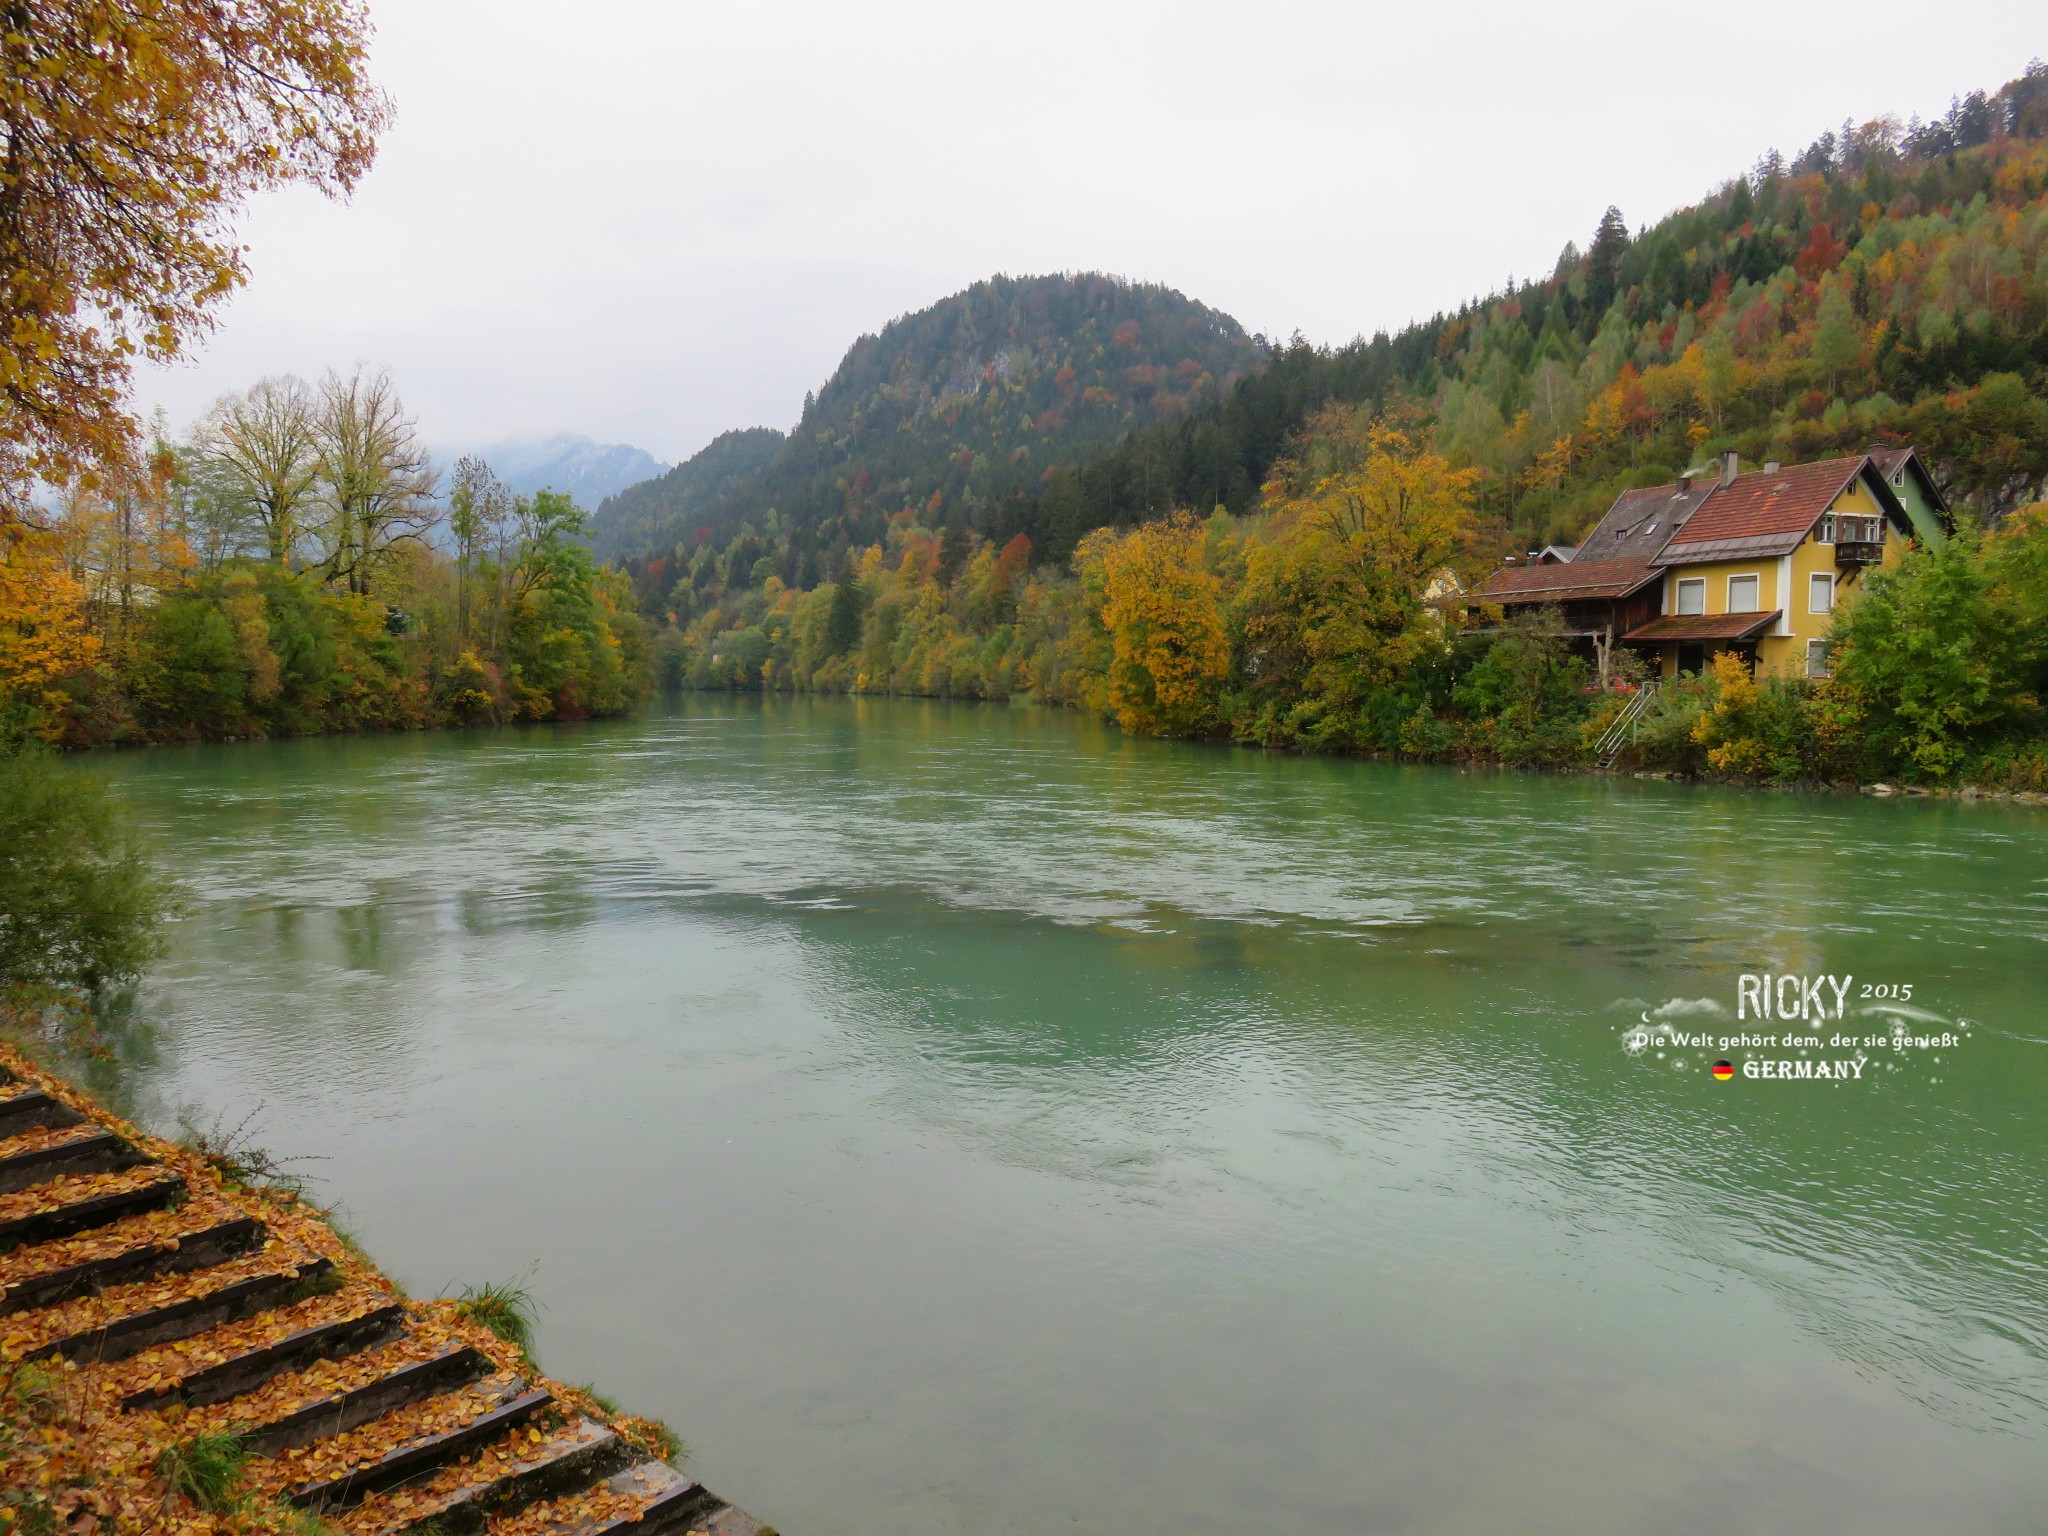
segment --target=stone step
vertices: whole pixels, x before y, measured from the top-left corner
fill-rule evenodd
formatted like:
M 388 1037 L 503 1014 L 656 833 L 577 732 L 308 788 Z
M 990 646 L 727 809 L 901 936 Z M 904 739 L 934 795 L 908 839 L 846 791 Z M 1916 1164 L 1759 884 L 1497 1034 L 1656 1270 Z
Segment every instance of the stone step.
M 204 1353 L 198 1361 L 166 1361 L 163 1373 L 150 1372 L 150 1379 L 133 1381 L 121 1403 L 125 1410 L 159 1408 L 178 1401 L 194 1408 L 222 1402 L 251 1391 L 281 1372 L 298 1369 L 316 1359 L 337 1357 L 381 1344 L 396 1336 L 405 1327 L 405 1307 L 378 1292 L 367 1298 L 322 1298 L 303 1309 L 322 1314 L 299 1325 L 251 1331 L 253 1336 Z M 276 1319 L 282 1325 L 298 1321 L 287 1313 Z M 148 1368 L 157 1362 L 145 1361 L 137 1364 Z
M 289 1452 L 278 1464 L 288 1481 L 283 1491 L 291 1504 L 325 1513 L 352 1507 L 369 1495 L 433 1472 L 445 1464 L 527 1422 L 554 1403 L 552 1392 L 544 1388 L 531 1389 L 521 1378 L 502 1375 L 455 1392 L 430 1398 L 310 1448 L 296 1462 Z
M 93 1232 L 29 1249 L 26 1256 L 44 1261 L 24 1265 L 19 1275 L 0 1286 L 0 1315 L 48 1307 L 74 1296 L 152 1277 L 213 1266 L 263 1243 L 267 1229 L 252 1216 L 220 1216 L 220 1210 L 180 1211 L 147 1212 Z
M 186 1192 L 185 1180 L 175 1172 L 153 1164 L 118 1172 L 60 1176 L 30 1189 L 0 1196 L 0 1253 L 107 1225 L 127 1215 L 166 1207 Z
M 122 1138 L 97 1127 L 80 1126 L 43 1128 L 0 1142 L 0 1194 L 15 1192 L 66 1174 L 83 1174 L 110 1171 L 142 1164 L 147 1160 Z
M 709 1531 L 712 1523 L 726 1513 L 738 1514 L 692 1479 L 660 1462 L 644 1461 L 615 1474 L 587 1490 L 538 1503 L 516 1513 L 491 1520 L 486 1527 L 487 1536 L 606 1536 L 613 1532 L 637 1536 L 672 1536 L 676 1533 Z M 740 1516 L 746 1524 L 732 1526 L 732 1536 L 752 1536 L 760 1527 Z
M 27 1321 L 49 1336 L 26 1345 L 20 1357 L 35 1359 L 57 1356 L 88 1365 L 116 1361 L 156 1345 L 194 1335 L 274 1304 L 333 1268 L 328 1258 L 301 1254 L 271 1255 L 258 1253 L 185 1276 L 171 1276 L 120 1287 L 55 1308 L 45 1318 L 29 1313 Z
M 0 1137 L 8 1137 L 36 1127 L 77 1125 L 85 1119 L 83 1115 L 41 1089 L 23 1086 L 0 1091 Z
M 580 1490 L 632 1460 L 635 1454 L 612 1429 L 579 1415 L 549 1434 L 537 1429 L 517 1430 L 420 1480 L 410 1481 L 370 1497 L 335 1521 L 347 1536 L 400 1536 L 432 1521 L 435 1530 L 475 1530 L 491 1513 L 522 1507 L 540 1498 Z
M 267 1418 L 239 1432 L 243 1445 L 250 1453 L 272 1458 L 284 1450 L 340 1434 L 409 1405 L 485 1378 L 494 1369 L 491 1361 L 471 1346 L 452 1345 L 424 1358 L 408 1360 L 376 1372 L 356 1384 L 326 1394 L 291 1411 Z

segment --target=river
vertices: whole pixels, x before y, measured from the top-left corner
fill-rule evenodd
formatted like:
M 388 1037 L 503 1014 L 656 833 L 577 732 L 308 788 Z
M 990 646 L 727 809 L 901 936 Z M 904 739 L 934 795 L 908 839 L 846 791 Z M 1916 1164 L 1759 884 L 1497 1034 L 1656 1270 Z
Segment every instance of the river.
M 150 1123 L 244 1121 L 415 1294 L 525 1275 L 545 1368 L 672 1422 L 709 1486 L 792 1533 L 1672 1533 L 2020 1533 L 2048 1527 L 2048 812 L 2006 805 L 1747 793 L 1695 786 L 1411 768 L 1134 739 L 1067 711 L 907 701 L 693 697 L 611 724 L 154 750 L 100 758 L 193 896 L 121 1039 L 125 1093 Z M 1715 1079 L 1702 1050 L 1629 1032 L 1784 1029 L 1735 1018 L 1742 972 L 1853 977 L 1846 1031 L 1956 1042 L 1872 1051 L 1851 1081 Z

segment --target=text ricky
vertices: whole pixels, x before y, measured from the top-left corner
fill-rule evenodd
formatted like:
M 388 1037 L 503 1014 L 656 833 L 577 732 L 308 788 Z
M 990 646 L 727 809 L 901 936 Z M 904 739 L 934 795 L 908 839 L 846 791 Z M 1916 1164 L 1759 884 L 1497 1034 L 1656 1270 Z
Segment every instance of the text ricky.
M 1854 977 L 1827 975 L 1815 976 L 1756 974 L 1743 973 L 1738 979 L 1738 1020 L 1751 1018 L 1816 1021 L 1845 1018 Z

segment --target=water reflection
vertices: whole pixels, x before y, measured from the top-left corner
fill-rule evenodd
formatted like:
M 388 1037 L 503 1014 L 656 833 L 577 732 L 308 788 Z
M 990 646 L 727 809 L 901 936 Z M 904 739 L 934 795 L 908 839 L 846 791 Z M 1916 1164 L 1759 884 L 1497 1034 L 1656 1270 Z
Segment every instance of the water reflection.
M 674 1415 L 734 1492 L 790 1527 L 1043 1530 L 1048 1507 L 1133 1531 L 1281 1523 L 1299 1530 L 1997 1530 L 2048 1520 L 2048 1234 L 2041 1208 L 2048 1056 L 2029 1028 L 2048 966 L 2038 813 L 1391 768 L 1130 740 L 1069 715 L 873 701 L 700 702 L 619 727 L 148 753 L 111 766 L 190 870 L 201 902 L 143 1003 L 133 1078 L 158 1105 L 273 1103 L 283 1151 L 314 1153 L 381 1256 L 426 1286 L 546 1252 L 545 1345 Z M 1668 999 L 1732 1002 L 1741 968 L 1912 980 L 1930 1008 L 1979 1028 L 1944 1067 L 1838 1086 L 1727 1084 L 1619 1048 L 1623 1028 Z M 650 1344 L 679 1315 L 716 1321 Z

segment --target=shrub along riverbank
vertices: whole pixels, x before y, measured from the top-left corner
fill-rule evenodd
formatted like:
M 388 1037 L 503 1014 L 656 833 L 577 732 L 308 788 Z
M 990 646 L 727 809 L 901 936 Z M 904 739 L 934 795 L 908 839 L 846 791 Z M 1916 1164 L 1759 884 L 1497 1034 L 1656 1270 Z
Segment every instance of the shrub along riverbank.
M 278 378 L 221 401 L 182 443 L 159 442 L 142 467 L 74 484 L 48 516 L 0 521 L 0 716 L 69 747 L 612 716 L 635 708 L 648 690 L 645 637 L 624 577 L 595 563 L 582 540 L 583 513 L 561 494 L 515 497 L 477 460 L 458 463 L 445 497 L 387 377 L 360 374 L 310 385 Z
M 1383 417 L 1336 407 L 1322 413 L 1249 516 L 1174 517 L 1084 538 L 1069 570 L 1033 566 L 1028 540 L 1016 536 L 999 548 L 961 529 L 931 530 L 900 514 L 881 541 L 846 557 L 833 580 L 805 593 L 747 574 L 774 566 L 767 546 L 694 587 L 695 617 L 656 636 L 657 675 L 668 686 L 740 690 L 858 692 L 998 699 L 1024 694 L 1097 712 L 1136 732 L 1439 761 L 1573 769 L 1597 764 L 1596 744 L 1633 694 L 1596 688 L 1591 664 L 1572 654 L 1555 614 L 1503 624 L 1458 595 L 1481 568 L 1473 476 Z M 2017 511 L 1990 535 L 1970 529 L 1866 578 L 1862 594 L 1837 618 L 1832 678 L 1754 678 L 1730 658 L 1661 686 L 1616 761 L 1622 768 L 1775 783 L 1909 783 L 2048 791 L 2048 506 Z M 1640 680 L 1640 664 L 1622 657 L 1622 682 Z

